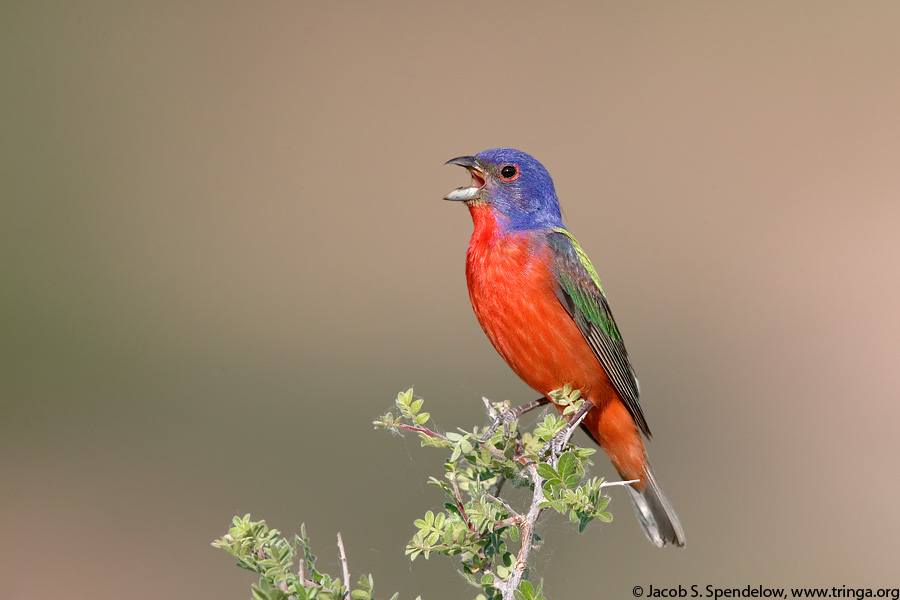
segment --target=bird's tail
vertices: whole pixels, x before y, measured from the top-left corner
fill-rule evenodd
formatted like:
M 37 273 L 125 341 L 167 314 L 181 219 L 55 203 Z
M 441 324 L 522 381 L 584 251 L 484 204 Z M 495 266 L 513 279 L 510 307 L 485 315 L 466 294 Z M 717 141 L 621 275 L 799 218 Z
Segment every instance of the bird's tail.
M 636 484 L 626 486 L 634 506 L 637 517 L 648 539 L 660 548 L 670 543 L 678 547 L 684 546 L 685 540 L 683 529 L 675 512 L 659 486 L 648 461 L 640 433 L 623 403 L 619 402 L 609 402 L 600 409 L 589 410 L 581 427 L 603 448 L 621 477 L 625 480 L 639 480 Z
M 682 548 L 685 544 L 685 537 L 683 529 L 677 516 L 668 500 L 659 485 L 648 461 L 645 467 L 644 490 L 640 491 L 631 486 L 626 487 L 634 506 L 637 517 L 648 539 L 658 547 L 663 547 L 669 543 Z

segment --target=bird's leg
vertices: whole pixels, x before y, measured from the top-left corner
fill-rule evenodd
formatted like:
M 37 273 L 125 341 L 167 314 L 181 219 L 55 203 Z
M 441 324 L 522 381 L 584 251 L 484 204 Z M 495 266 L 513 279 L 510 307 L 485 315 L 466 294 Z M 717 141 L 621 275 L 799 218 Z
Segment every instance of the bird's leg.
M 552 463 L 555 465 L 564 448 L 565 448 L 574 432 L 584 419 L 589 411 L 595 405 L 589 400 L 585 399 L 582 405 L 573 415 L 567 424 L 549 441 L 545 445 L 540 451 L 539 456 L 543 455 L 549 450 Z
M 508 409 L 497 415 L 492 423 L 485 432 L 481 439 L 482 442 L 486 442 L 493 434 L 499 425 L 503 424 L 505 433 L 509 436 L 509 426 L 520 418 L 525 413 L 550 402 L 547 398 L 542 397 L 519 406 Z M 486 406 L 490 404 L 484 398 Z

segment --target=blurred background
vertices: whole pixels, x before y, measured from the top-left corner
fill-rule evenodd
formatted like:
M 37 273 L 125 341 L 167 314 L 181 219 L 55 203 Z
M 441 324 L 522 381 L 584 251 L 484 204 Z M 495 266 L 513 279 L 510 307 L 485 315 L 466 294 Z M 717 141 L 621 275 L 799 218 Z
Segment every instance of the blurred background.
M 337 573 L 336 532 L 343 532 L 353 577 L 372 571 L 380 597 L 473 598 L 446 558 L 409 563 L 402 553 L 417 517 L 443 500 L 425 481 L 439 469 L 441 454 L 370 425 L 411 385 L 443 430 L 486 424 L 480 397 L 524 402 L 534 397 L 497 356 L 471 313 L 464 278 L 464 256 L 472 226 L 466 209 L 440 199 L 469 176 L 444 160 L 498 146 L 519 147 L 540 159 L 555 178 L 567 223 L 598 268 L 641 381 L 655 468 L 686 529 L 685 550 L 658 550 L 644 540 L 623 492 L 612 491 L 615 521 L 580 534 L 562 518 L 547 521 L 535 570 L 552 598 L 629 598 L 634 585 L 897 587 L 900 311 L 900 108 L 900 5 L 890 2 L 441 2 L 88 2 L 5 2 L 0 10 L 0 445 L 0 595 L 4 598 L 247 598 L 253 576 L 208 543 L 225 532 L 233 515 L 247 512 L 290 534 L 305 522 L 322 567 Z

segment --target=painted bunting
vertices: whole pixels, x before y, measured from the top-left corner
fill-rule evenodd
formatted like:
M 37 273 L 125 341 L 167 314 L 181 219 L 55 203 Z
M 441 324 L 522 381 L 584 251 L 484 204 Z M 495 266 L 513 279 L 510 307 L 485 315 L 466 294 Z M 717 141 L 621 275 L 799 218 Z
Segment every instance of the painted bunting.
M 568 384 L 579 390 L 591 405 L 581 425 L 602 448 L 624 480 L 639 480 L 627 487 L 639 521 L 650 541 L 660 547 L 670 544 L 682 547 L 686 541 L 679 519 L 659 486 L 647 458 L 641 432 L 649 438 L 650 431 L 639 403 L 639 385 L 620 334 L 594 267 L 571 233 L 564 227 L 553 181 L 544 166 L 525 152 L 501 147 L 447 161 L 469 170 L 473 184 L 451 191 L 444 199 L 465 202 L 475 225 L 467 253 L 466 276 L 471 303 L 479 322 L 496 350 L 522 380 L 545 397 Z

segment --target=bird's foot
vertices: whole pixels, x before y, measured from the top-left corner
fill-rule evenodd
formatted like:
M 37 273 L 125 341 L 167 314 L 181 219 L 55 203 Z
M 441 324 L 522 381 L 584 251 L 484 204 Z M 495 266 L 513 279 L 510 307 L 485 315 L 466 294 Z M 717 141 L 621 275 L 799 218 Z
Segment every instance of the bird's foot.
M 550 402 L 547 398 L 543 397 L 519 406 L 506 409 L 498 414 L 491 406 L 489 401 L 485 398 L 482 398 L 491 415 L 494 419 L 492 423 L 487 429 L 481 439 L 481 442 L 485 442 L 490 439 L 498 427 L 502 424 L 504 428 L 504 432 L 508 437 L 510 434 L 510 425 L 515 422 L 525 413 Z
M 594 407 L 594 404 L 588 400 L 585 400 L 566 425 L 550 440 L 544 445 L 539 453 L 539 456 L 549 455 L 552 464 L 556 465 L 559 458 L 563 452 L 575 430 L 582 422 L 590 409 Z

